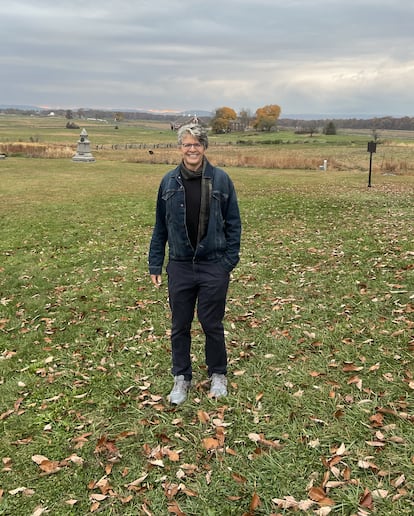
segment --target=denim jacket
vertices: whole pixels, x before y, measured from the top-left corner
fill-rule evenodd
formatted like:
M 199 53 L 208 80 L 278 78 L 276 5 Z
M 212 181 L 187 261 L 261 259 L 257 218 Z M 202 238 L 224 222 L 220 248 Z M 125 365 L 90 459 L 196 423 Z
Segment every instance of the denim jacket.
M 150 245 L 148 262 L 150 274 L 157 275 L 161 274 L 165 256 L 165 248 L 168 241 L 169 255 L 169 260 L 178 261 L 201 262 L 211 262 L 220 263 L 229 272 L 237 265 L 239 258 L 241 231 L 241 222 L 236 193 L 232 181 L 226 172 L 212 165 L 207 161 L 204 173 L 212 182 L 209 220 L 206 233 L 195 249 L 190 242 L 187 231 L 186 222 L 185 191 L 180 173 L 180 166 L 169 172 L 162 179 L 158 193 L 155 224 Z

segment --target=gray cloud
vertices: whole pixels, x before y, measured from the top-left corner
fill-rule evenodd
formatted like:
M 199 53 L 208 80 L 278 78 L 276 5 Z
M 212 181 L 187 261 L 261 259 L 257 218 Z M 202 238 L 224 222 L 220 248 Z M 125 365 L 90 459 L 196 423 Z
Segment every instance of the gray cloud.
M 0 104 L 30 104 L 70 108 L 88 107 L 121 109 L 130 108 L 183 110 L 196 108 L 210 110 L 226 105 L 236 109 L 247 108 L 253 111 L 266 104 L 277 103 L 282 107 L 282 113 L 381 114 L 413 116 L 414 52 L 412 29 L 414 6 L 409 0 L 282 0 L 212 0 L 200 4 L 175 0 L 141 1 L 71 0 L 15 0 L 3 6 L 0 63 L 2 74 Z

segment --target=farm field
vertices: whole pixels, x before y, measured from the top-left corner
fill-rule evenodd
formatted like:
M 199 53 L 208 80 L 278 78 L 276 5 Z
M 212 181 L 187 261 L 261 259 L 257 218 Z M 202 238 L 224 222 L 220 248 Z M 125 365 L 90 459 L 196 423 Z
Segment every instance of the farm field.
M 372 187 L 368 189 L 368 135 L 340 135 L 331 142 L 324 136 L 311 143 L 293 134 L 254 135 L 255 145 L 236 144 L 241 135 L 215 137 L 206 155 L 229 171 L 238 192 L 243 224 L 241 261 L 232 276 L 225 324 L 230 364 L 228 397 L 217 401 L 208 398 L 201 329 L 195 321 L 193 352 L 195 383 L 188 402 L 175 409 L 165 399 L 170 390 L 169 313 L 165 281 L 158 291 L 151 286 L 147 271 L 147 253 L 159 180 L 177 159 L 174 136 L 167 129 L 128 127 L 130 141 L 151 147 L 115 149 L 108 128 L 86 127 L 91 141 L 104 147 L 92 150 L 96 163 L 72 163 L 78 132 L 51 126 L 22 129 L 0 118 L 0 146 L 21 143 L 21 150 L 0 161 L 0 449 L 2 468 L 0 480 L 0 515 L 56 514 L 257 516 L 287 514 L 407 516 L 414 512 L 413 354 L 414 350 L 414 253 L 412 225 L 414 218 L 414 183 L 412 147 L 408 139 L 392 139 L 380 145 L 374 159 Z M 67 155 L 27 157 L 24 145 L 67 146 Z M 115 144 L 122 145 L 128 140 L 120 127 Z M 268 138 L 282 139 L 291 143 L 263 143 Z M 318 169 L 322 159 L 328 159 L 328 171 Z
M 366 143 L 372 139 L 372 131 L 359 131 L 339 130 L 337 135 L 328 136 L 318 133 L 313 136 L 296 134 L 292 131 L 281 131 L 266 133 L 251 131 L 221 135 L 210 135 L 209 155 L 212 161 L 222 166 L 250 167 L 255 166 L 259 168 L 317 170 L 327 160 L 328 170 L 368 171 L 369 167 L 369 156 Z M 92 151 L 96 159 L 137 163 L 162 164 L 175 164 L 177 159 L 176 144 L 176 133 L 170 130 L 170 122 L 140 121 L 116 123 L 112 121 L 105 123 L 86 120 L 74 120 L 81 128 L 85 128 L 88 133 Z M 71 158 L 75 153 L 80 130 L 65 128 L 67 120 L 61 117 L 0 116 L 0 151 L 12 156 L 56 158 Z M 377 151 L 373 156 L 372 169 L 374 173 L 387 174 L 414 174 L 414 132 L 404 131 L 385 131 L 379 135 Z

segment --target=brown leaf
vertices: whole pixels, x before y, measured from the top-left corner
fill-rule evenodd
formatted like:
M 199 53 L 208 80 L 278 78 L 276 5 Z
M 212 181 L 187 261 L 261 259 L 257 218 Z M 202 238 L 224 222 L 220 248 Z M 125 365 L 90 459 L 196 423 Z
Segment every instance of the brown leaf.
M 66 504 L 72 506 L 74 506 L 77 502 L 78 504 L 78 500 L 74 499 L 69 499 L 65 501 Z
M 4 412 L 5 413 L 0 414 L 0 420 L 3 420 L 10 416 L 10 415 L 14 413 L 14 409 L 10 409 Z
M 346 363 L 343 368 L 342 370 L 345 372 L 354 372 L 361 371 L 363 368 L 363 366 L 357 366 L 353 363 Z
M 168 512 L 176 515 L 177 516 L 186 516 L 184 512 L 182 511 L 177 502 L 174 501 L 174 502 L 168 504 Z
M 261 393 L 257 394 L 255 398 L 256 400 L 256 402 L 258 402 L 263 398 L 264 394 L 262 391 Z
M 148 473 L 144 473 L 142 476 L 126 485 L 127 489 L 130 490 L 134 490 L 136 487 L 141 485 L 147 477 L 148 475 Z
M 168 500 L 173 500 L 175 496 L 176 496 L 180 489 L 179 485 L 175 483 L 169 482 L 165 482 L 165 483 L 161 485 L 163 486 L 165 495 Z
M 207 412 L 206 412 L 202 410 L 198 410 L 197 413 L 197 414 L 199 421 L 205 424 L 209 422 L 210 418 L 210 417 Z
M 310 496 L 308 497 L 317 502 L 318 502 L 326 497 L 326 493 L 325 492 L 322 488 L 318 487 L 312 487 L 309 491 L 308 495 Z
M 186 487 L 184 484 L 180 484 L 180 491 L 188 496 L 193 497 L 197 497 L 198 495 L 199 494 L 195 491 L 191 489 Z
M 105 500 L 108 496 L 103 494 L 98 493 L 94 493 L 90 495 L 90 499 L 94 501 L 101 501 Z
M 256 510 L 261 504 L 260 498 L 259 497 L 256 492 L 254 492 L 252 498 L 250 505 L 250 512 L 252 512 Z
M 406 479 L 404 473 L 397 478 L 395 480 L 391 481 L 391 485 L 392 485 L 396 488 L 400 487 L 405 481 Z
M 99 438 L 96 446 L 94 452 L 96 454 L 101 454 L 106 455 L 108 459 L 113 458 L 117 458 L 121 457 L 121 456 L 117 447 L 114 440 L 109 439 L 104 435 Z
M 285 509 L 289 509 L 293 508 L 294 510 L 298 508 L 298 503 L 294 497 L 292 496 L 285 496 L 283 499 L 273 498 L 272 501 L 274 503 L 279 507 Z
M 336 451 L 335 450 L 336 455 L 341 456 L 345 454 L 346 448 L 344 443 L 341 443 L 341 444 Z
M 148 461 L 151 465 L 159 467 L 164 468 L 164 464 L 163 460 L 159 459 L 155 459 L 157 460 L 150 460 Z
M 372 510 L 374 506 L 373 505 L 373 499 L 371 493 L 368 489 L 369 488 L 365 488 L 365 490 L 359 502 L 359 506 Z
M 132 431 L 126 431 L 122 432 L 115 437 L 115 440 L 121 440 L 129 437 L 137 435 L 136 434 L 136 432 Z
M 347 383 L 350 385 L 355 384 L 358 389 L 361 390 L 362 390 L 362 381 L 358 376 L 354 376 L 350 378 Z
M 372 495 L 373 499 L 383 499 L 387 498 L 389 492 L 386 490 L 381 489 L 377 489 L 377 490 L 372 491 Z
M 83 434 L 80 436 L 73 438 L 72 440 L 75 444 L 75 449 L 79 449 L 83 447 L 86 442 L 87 444 L 88 440 L 87 438 L 93 433 L 89 432 L 84 434 Z
M 22 493 L 26 495 L 27 496 L 32 496 L 35 492 L 35 491 L 29 488 L 25 487 L 19 487 L 9 491 L 9 494 L 13 496 L 17 494 Z
M 203 443 L 203 447 L 208 451 L 215 450 L 218 448 L 219 448 L 219 442 L 218 440 L 214 438 L 208 437 L 209 438 L 204 438 L 202 442 Z
M 47 474 L 52 474 L 57 473 L 61 469 L 60 465 L 58 461 L 52 461 L 46 460 L 48 461 L 43 461 L 39 466 L 42 471 Z
M 308 495 L 311 500 L 315 501 L 321 506 L 331 506 L 335 505 L 335 503 L 331 498 L 327 497 L 325 491 L 320 487 L 312 487 L 309 491 Z
M 222 447 L 224 445 L 225 437 L 225 432 L 224 427 L 222 427 L 218 426 L 217 428 L 216 426 L 216 438 L 219 443 L 219 445 Z
M 380 413 L 376 413 L 378 414 L 373 415 L 369 418 L 371 423 L 373 427 L 382 427 L 383 425 L 384 416 Z
M 384 447 L 386 443 L 382 441 L 365 441 L 366 444 L 370 446 L 377 447 Z
M 248 434 L 249 439 L 261 445 L 277 449 L 281 449 L 282 447 L 279 440 L 272 441 L 265 438 L 263 434 L 258 434 L 253 432 Z
M 48 458 L 42 455 L 37 454 L 32 456 L 32 461 L 36 463 L 38 465 L 40 465 L 42 462 L 50 460 Z
M 232 476 L 235 481 L 242 484 L 246 482 L 248 480 L 243 475 L 235 473 L 233 473 Z

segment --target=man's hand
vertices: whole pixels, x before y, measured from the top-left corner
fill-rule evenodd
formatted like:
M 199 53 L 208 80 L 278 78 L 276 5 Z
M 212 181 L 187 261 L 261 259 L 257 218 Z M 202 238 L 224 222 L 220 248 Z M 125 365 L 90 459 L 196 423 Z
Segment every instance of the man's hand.
M 152 275 L 152 274 L 150 275 L 152 283 L 153 283 L 158 289 L 161 284 L 161 275 Z

